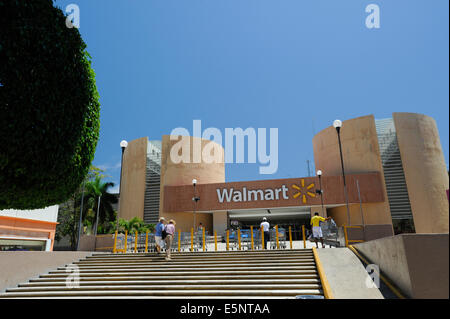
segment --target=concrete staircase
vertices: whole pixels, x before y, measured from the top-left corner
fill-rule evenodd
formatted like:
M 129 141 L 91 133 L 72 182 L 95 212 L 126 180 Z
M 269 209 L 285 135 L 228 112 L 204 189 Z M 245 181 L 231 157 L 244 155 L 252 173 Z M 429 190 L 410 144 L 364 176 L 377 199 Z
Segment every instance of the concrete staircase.
M 312 249 L 292 250 L 242 251 L 182 253 L 172 253 L 172 261 L 164 261 L 164 255 L 138 253 L 132 254 L 94 254 L 75 263 L 79 268 L 80 280 L 79 288 L 66 287 L 66 279 L 71 273 L 67 271 L 67 265 L 33 279 L 26 283 L 19 284 L 17 288 L 9 288 L 0 298 L 172 298 L 259 298 L 293 298 L 298 295 L 322 295 L 321 283 L 317 271 Z

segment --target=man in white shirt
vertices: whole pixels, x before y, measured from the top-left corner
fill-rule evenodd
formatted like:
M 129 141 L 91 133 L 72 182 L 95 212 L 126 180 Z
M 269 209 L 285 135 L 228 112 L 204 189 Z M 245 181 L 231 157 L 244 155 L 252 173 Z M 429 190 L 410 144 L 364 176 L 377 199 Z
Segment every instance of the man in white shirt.
M 266 250 L 267 248 L 267 243 L 269 240 L 270 233 L 269 231 L 270 225 L 267 221 L 267 219 L 268 218 L 264 217 L 262 223 L 260 224 L 260 228 L 263 228 L 264 236 L 264 246 Z

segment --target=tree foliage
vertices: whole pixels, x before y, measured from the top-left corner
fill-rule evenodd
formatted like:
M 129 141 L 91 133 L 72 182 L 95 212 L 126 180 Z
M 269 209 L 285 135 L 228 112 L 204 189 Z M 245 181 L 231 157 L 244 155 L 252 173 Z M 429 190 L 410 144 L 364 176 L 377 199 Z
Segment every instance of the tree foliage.
M 0 209 L 35 209 L 65 202 L 75 193 L 86 175 L 93 159 L 99 134 L 99 98 L 89 55 L 86 51 L 86 46 L 76 28 L 66 28 L 66 18 L 61 9 L 54 7 L 51 0 L 16 1 L 8 0 L 0 0 L 0 144 L 2 148 L 0 155 Z
M 155 228 L 155 224 L 147 224 L 141 219 L 137 217 L 133 217 L 132 219 L 128 220 L 123 219 L 119 219 L 119 232 L 124 234 L 126 230 L 129 234 L 133 234 L 137 231 L 138 233 L 153 232 Z

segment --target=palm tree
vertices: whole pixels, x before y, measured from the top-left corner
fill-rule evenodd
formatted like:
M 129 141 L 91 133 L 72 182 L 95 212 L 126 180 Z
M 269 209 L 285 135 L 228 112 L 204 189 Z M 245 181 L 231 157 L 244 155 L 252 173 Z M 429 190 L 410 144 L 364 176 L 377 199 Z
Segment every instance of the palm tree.
M 108 193 L 108 189 L 114 186 L 114 183 L 110 182 L 103 182 L 101 177 L 97 176 L 94 180 L 89 181 L 86 183 L 85 192 L 83 203 L 84 207 L 84 211 L 85 217 L 90 210 L 94 211 L 96 215 L 95 220 L 94 232 L 96 235 L 97 231 L 98 225 L 102 225 L 106 222 L 113 221 L 115 218 L 115 212 L 112 205 L 118 202 L 117 197 L 112 194 Z
M 153 232 L 155 225 L 153 224 L 145 224 L 145 222 L 141 219 L 137 217 L 134 217 L 128 221 L 124 219 L 119 219 L 119 232 L 124 233 L 126 230 L 129 234 L 137 232 L 140 233 L 145 233 L 146 231 Z

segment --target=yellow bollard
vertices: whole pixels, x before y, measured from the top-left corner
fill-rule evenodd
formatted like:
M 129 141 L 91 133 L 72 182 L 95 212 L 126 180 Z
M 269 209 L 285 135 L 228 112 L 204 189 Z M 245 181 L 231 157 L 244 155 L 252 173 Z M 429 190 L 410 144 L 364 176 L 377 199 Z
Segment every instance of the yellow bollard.
M 118 232 L 116 229 L 115 233 L 114 244 L 113 249 L 113 253 L 116 253 L 117 242 Z
M 149 252 L 148 251 L 148 233 L 150 232 L 146 231 L 146 235 L 145 248 L 145 253 Z
M 126 229 L 125 233 L 125 237 L 124 248 L 124 253 L 128 252 L 127 251 L 127 240 L 128 232 Z
M 182 251 L 181 250 L 181 230 L 178 230 L 178 252 Z
M 293 247 L 292 239 L 291 226 L 289 226 L 289 231 L 290 245 L 290 249 L 294 248 Z
M 193 252 L 193 228 L 191 228 L 191 252 Z
M 278 225 L 275 226 L 276 232 L 276 246 L 278 250 L 279 248 L 279 238 L 278 229 Z
M 254 246 L 253 231 L 253 226 L 250 227 L 251 233 L 251 249 L 254 250 Z
M 228 252 L 229 248 L 229 230 L 227 230 L 226 235 L 226 249 Z
M 137 245 L 138 237 L 138 233 L 139 232 L 135 231 L 135 238 L 134 253 L 138 252 L 137 251 Z
M 239 228 L 237 233 L 238 239 L 238 247 L 240 251 L 241 249 L 241 241 L 240 230 Z
M 261 239 L 262 249 L 266 249 L 264 242 L 264 234 L 263 227 L 261 227 Z
M 304 246 L 305 250 L 306 248 L 306 242 L 305 231 L 305 227 L 306 226 L 302 225 L 302 234 Z
M 217 231 L 214 231 L 215 246 L 215 251 L 217 251 Z
M 205 228 L 202 228 L 203 231 L 202 236 L 203 247 L 203 251 L 206 251 L 205 236 Z

